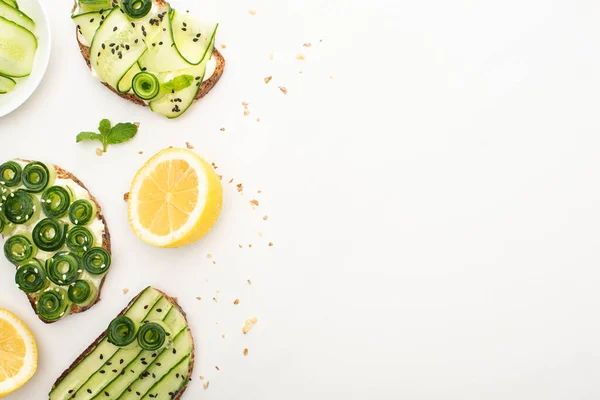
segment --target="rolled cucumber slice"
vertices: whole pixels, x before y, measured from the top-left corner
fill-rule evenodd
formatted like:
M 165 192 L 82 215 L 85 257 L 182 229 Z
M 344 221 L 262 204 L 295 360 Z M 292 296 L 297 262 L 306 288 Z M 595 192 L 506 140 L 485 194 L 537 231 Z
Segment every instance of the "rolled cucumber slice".
M 171 15 L 172 37 L 176 50 L 189 64 L 196 65 L 203 61 L 205 57 L 211 58 L 214 40 L 218 26 L 216 23 L 204 23 L 199 21 L 188 13 L 172 10 Z
M 88 12 L 86 13 L 80 14 L 72 16 L 72 20 L 77 26 L 79 31 L 83 36 L 86 40 L 88 44 L 91 43 L 97 30 L 101 24 L 102 20 L 102 15 L 98 12 Z
M 141 69 L 138 63 L 136 62 L 119 82 L 117 89 L 121 93 L 127 93 L 132 89 L 132 85 L 133 79 L 137 73 L 141 72 Z
M 16 81 L 11 78 L 6 76 L 0 75 L 0 94 L 5 94 L 13 90 L 16 85 Z
M 0 17 L 0 52 L 0 73 L 12 77 L 22 77 L 27 76 L 31 73 L 37 47 L 37 39 L 29 30 L 3 17 Z
M 121 80 L 142 55 L 147 50 L 143 40 L 132 26 L 128 18 L 116 6 L 106 18 L 94 36 L 91 46 L 90 55 L 90 61 L 91 65 L 102 80 L 115 89 Z
M 5 18 L 22 26 L 30 31 L 33 31 L 35 27 L 35 22 L 31 18 L 21 11 L 14 7 L 0 0 L 0 16 Z

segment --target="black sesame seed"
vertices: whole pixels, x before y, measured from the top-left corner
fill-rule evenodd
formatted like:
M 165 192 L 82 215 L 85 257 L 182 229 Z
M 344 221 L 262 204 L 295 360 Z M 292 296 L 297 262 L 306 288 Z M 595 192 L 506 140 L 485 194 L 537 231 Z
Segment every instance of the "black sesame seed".
M 198 33 L 196 36 L 198 39 L 201 35 L 201 33 Z
M 162 313 L 162 309 L 158 308 L 156 311 L 160 313 L 161 311 Z M 161 43 L 162 43 L 162 42 L 161 41 Z
M 69 394 L 73 393 L 73 389 L 71 389 L 68 391 L 68 395 Z
M 105 370 L 100 370 L 99 372 L 102 374 L 106 373 L 105 372 Z
M 147 35 L 147 34 L 144 30 L 143 32 L 143 36 L 146 37 Z
M 106 48 L 106 47 L 104 43 L 103 42 L 101 46 L 103 50 L 104 49 Z
M 144 67 L 143 66 L 142 71 L 146 71 L 147 69 L 148 68 Z
M 136 393 L 139 397 L 140 396 L 140 392 L 136 391 Z
M 176 354 L 176 352 L 177 352 L 175 348 L 174 348 L 172 352 L 174 353 L 172 354 Z
M 115 43 L 111 43 L 110 42 L 109 47 L 114 47 L 115 45 Z
M 100 357 L 99 355 L 100 360 L 102 360 L 104 358 L 102 353 L 101 355 L 100 353 Z
M 117 31 L 117 27 L 115 26 L 113 29 L 113 31 Z
M 197 79 L 197 81 L 201 79 L 200 75 L 199 77 L 198 75 L 195 79 L 196 81 Z
M 158 45 L 161 45 L 162 47 L 163 43 L 162 41 L 158 43 L 160 44 Z
M 104 392 L 105 396 L 109 397 L 111 395 L 106 391 Z
M 132 390 L 129 386 L 127 389 L 128 392 L 131 392 Z
M 186 27 L 187 27 L 187 23 L 185 22 L 183 22 L 183 26 Z
M 155 47 L 156 45 L 156 43 L 152 43 L 152 46 Z
M 160 367 L 162 364 L 158 362 L 157 361 L 156 366 Z
M 97 56 L 100 57 L 101 53 L 102 52 L 98 52 Z
M 122 359 L 120 359 L 120 364 L 123 364 L 124 360 Z
M 178 373 L 176 373 L 176 378 L 179 378 L 180 374 Z
M 152 356 L 154 359 L 157 355 L 157 353 L 153 353 Z
M 194 38 L 193 40 L 194 42 L 198 42 L 200 40 L 198 38 Z
M 113 364 L 109 361 L 107 361 L 106 364 L 107 365 L 109 366 Z
M 152 378 L 155 379 L 156 379 L 156 376 L 153 372 L 152 374 Z
M 92 393 L 91 389 L 87 389 L 87 391 L 90 395 Z
M 113 373 L 117 373 L 118 372 L 117 369 L 113 369 L 112 371 Z
M 115 49 L 113 49 L 115 48 L 111 49 L 111 52 L 114 56 L 115 52 Z
M 187 29 L 186 28 L 182 28 L 182 31 L 187 31 Z
M 92 23 L 94 22 L 94 18 L 91 18 L 89 22 Z
M 135 39 L 134 43 L 136 43 L 136 45 L 139 41 L 139 39 Z
M 145 365 L 149 364 L 145 361 L 142 361 L 143 366 L 144 365 Z
M 130 46 L 128 44 L 126 45 L 125 46 L 126 50 L 130 50 Z
M 133 22 L 131 22 L 132 27 L 136 28 L 135 27 L 135 23 Z

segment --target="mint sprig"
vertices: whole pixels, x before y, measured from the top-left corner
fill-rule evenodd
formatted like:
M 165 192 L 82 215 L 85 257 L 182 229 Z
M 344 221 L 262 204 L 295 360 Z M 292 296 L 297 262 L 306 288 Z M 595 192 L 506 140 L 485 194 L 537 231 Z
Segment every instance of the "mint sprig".
M 100 133 L 92 132 L 81 132 L 77 135 L 76 140 L 77 143 L 84 141 L 92 141 L 96 140 L 102 142 L 103 150 L 106 153 L 108 145 L 124 143 L 132 138 L 137 134 L 139 123 L 119 123 L 112 127 L 110 121 L 104 118 L 100 123 L 98 129 Z
M 184 89 L 192 85 L 194 80 L 194 76 L 185 74 L 176 77 L 169 81 L 162 84 L 162 88 L 166 90 L 176 92 Z

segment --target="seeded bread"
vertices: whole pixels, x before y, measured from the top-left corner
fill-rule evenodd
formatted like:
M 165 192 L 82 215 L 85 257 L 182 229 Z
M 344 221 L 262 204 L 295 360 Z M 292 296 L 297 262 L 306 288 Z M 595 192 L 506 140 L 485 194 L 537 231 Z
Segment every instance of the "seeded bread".
M 225 64 L 225 59 L 221 53 L 215 48 L 212 57 L 215 58 L 216 66 L 214 73 L 210 78 L 202 83 L 196 96 L 194 102 L 196 102 L 210 92 L 211 89 L 217 84 L 224 72 Z M 103 81 L 103 85 L 121 97 L 132 102 L 144 106 L 148 106 L 145 102 L 132 93 L 120 93 L 114 88 Z M 81 53 L 88 67 L 91 71 L 90 56 L 90 47 L 87 46 L 81 43 L 77 34 L 77 28 L 75 28 L 75 33 Z M 163 0 L 153 0 L 154 3 L 160 6 L 164 6 L 168 3 Z M 77 7 L 77 1 L 76 1 L 72 11 L 74 11 Z
M 111 246 L 110 233 L 104 215 L 103 217 L 102 209 L 95 197 L 90 192 L 90 200 L 94 202 L 97 208 L 97 217 L 102 223 L 104 227 L 104 231 L 102 239 L 102 246 L 111 255 Z M 84 307 L 79 306 L 75 304 L 72 304 L 70 314 L 75 314 L 83 312 L 89 309 L 100 301 L 102 289 L 104 282 L 108 273 L 106 273 L 103 277 L 98 288 L 98 296 L 94 302 Z M 54 165 L 57 177 L 63 179 L 70 179 L 72 180 L 83 188 L 87 190 L 84 184 L 76 177 L 71 173 L 58 166 Z M 36 301 L 39 296 L 39 293 L 34 294 L 26 294 L 34 311 L 40 320 L 47 324 L 53 323 L 61 320 L 60 319 L 56 321 L 48 321 L 41 317 L 37 312 Z M 32 162 L 28 160 L 22 160 L 26 162 Z
M 53 391 L 58 385 L 82 360 L 95 349 L 98 345 L 107 335 L 106 329 L 88 348 L 84 350 L 80 356 L 71 364 L 69 368 L 65 370 L 52 386 Z M 157 292 L 161 293 L 164 297 L 178 309 L 184 317 L 188 326 L 186 329 L 191 333 L 187 319 L 187 315 L 179 304 L 177 298 L 169 296 L 160 290 L 154 288 Z M 188 376 L 191 380 L 195 357 L 195 345 L 192 338 L 192 347 L 190 359 L 190 365 L 188 371 Z M 122 316 L 132 305 L 143 292 L 143 289 L 138 295 L 134 297 L 124 309 L 120 312 L 118 316 Z M 179 400 L 183 394 L 187 389 L 189 382 L 189 378 L 187 383 L 171 400 Z

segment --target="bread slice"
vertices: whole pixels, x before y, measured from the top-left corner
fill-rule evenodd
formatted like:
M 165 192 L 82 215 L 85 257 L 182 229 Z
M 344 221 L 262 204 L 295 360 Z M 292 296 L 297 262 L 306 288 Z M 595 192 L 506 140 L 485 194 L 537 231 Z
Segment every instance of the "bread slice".
M 69 172 L 58 166 L 54 165 L 57 178 L 66 179 L 70 179 L 86 190 L 87 190 L 90 196 L 90 200 L 94 202 L 97 208 L 97 214 L 96 218 L 100 220 L 104 228 L 104 232 L 102 238 L 102 246 L 112 257 L 111 248 L 111 244 L 110 233 L 100 205 L 97 200 L 80 180 L 76 176 Z M 102 287 L 108 274 L 107 272 L 102 278 L 98 290 L 98 295 L 94 302 L 84 307 L 72 304 L 70 314 L 74 314 L 81 313 L 88 310 L 101 300 Z M 40 320 L 47 324 L 57 322 L 61 320 L 51 321 L 46 320 L 37 313 L 36 303 L 35 303 L 39 294 L 27 294 L 28 299 L 32 308 Z M 20 160 L 28 163 L 32 160 Z
M 185 328 L 192 338 L 192 345 L 188 373 L 189 378 L 184 386 L 176 393 L 170 398 L 174 400 L 180 399 L 183 394 L 187 389 L 190 380 L 192 375 L 195 357 L 195 347 L 186 314 L 178 302 L 178 298 L 169 296 L 161 290 L 151 287 L 156 291 L 162 295 L 166 299 L 181 313 L 185 320 L 187 327 Z M 70 372 L 74 370 L 88 355 L 94 351 L 94 350 L 107 335 L 107 331 L 106 330 L 100 334 L 95 341 L 82 352 L 77 358 L 60 376 L 55 382 L 52 387 L 52 391 L 68 376 Z M 123 310 L 117 315 L 120 316 L 124 315 L 127 311 L 145 291 L 148 287 L 133 298 Z
M 216 68 L 211 78 L 203 82 L 195 98 L 194 102 L 199 100 L 210 92 L 220 79 L 224 72 L 225 66 L 225 59 L 215 46 L 212 57 L 216 59 Z M 138 105 L 147 106 L 145 102 L 132 93 L 120 93 L 114 88 L 103 81 L 103 85 L 121 97 Z M 90 47 L 87 46 L 81 43 L 77 34 L 78 30 L 79 29 L 75 28 L 75 33 L 82 57 L 83 57 L 89 69 L 91 70 L 90 57 Z M 163 0 L 153 0 L 154 3 L 160 6 L 167 5 L 167 2 Z M 74 12 L 77 7 L 77 0 L 75 3 L 72 12 Z

